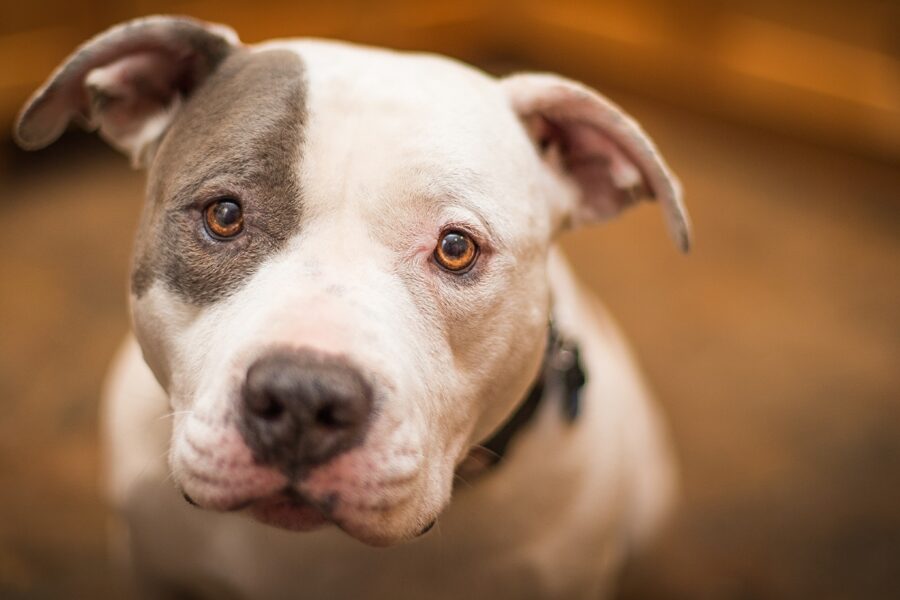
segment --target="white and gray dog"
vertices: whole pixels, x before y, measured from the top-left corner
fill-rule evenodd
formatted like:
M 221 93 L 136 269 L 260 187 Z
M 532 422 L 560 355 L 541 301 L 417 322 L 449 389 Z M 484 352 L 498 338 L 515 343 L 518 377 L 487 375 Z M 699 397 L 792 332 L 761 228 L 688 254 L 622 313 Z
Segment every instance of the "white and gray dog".
M 126 342 L 109 379 L 105 416 L 109 487 L 118 516 L 117 545 L 144 591 L 165 596 L 184 591 L 253 598 L 595 598 L 608 592 L 622 559 L 657 526 L 672 497 L 674 478 L 664 432 L 638 371 L 616 327 L 597 302 L 576 284 L 555 244 L 561 231 L 606 219 L 644 198 L 658 200 L 677 245 L 686 251 L 690 233 L 678 183 L 647 136 L 631 118 L 590 88 L 554 75 L 525 73 L 497 79 L 450 59 L 309 39 L 282 40 L 247 46 L 227 27 L 176 17 L 149 17 L 115 27 L 83 44 L 30 100 L 16 123 L 15 137 L 25 149 L 51 144 L 74 119 L 93 129 L 148 172 L 147 194 L 135 244 L 130 296 L 134 336 Z

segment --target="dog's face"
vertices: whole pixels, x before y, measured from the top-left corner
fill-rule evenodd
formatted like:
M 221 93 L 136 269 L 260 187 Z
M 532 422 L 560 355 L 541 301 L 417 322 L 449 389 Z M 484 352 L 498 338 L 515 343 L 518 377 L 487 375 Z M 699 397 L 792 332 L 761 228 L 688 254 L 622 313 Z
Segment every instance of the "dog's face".
M 609 217 L 643 195 L 660 198 L 679 242 L 686 246 L 687 227 L 676 184 L 643 132 L 617 109 L 586 88 L 552 76 L 524 75 L 498 80 L 449 60 L 305 40 L 243 48 L 229 29 L 181 19 L 152 18 L 114 29 L 85 44 L 26 108 L 16 129 L 22 145 L 37 147 L 53 141 L 73 115 L 94 123 L 108 140 L 148 167 L 148 193 L 136 243 L 131 296 L 135 330 L 148 364 L 170 396 L 174 419 L 170 461 L 175 481 L 197 506 L 218 510 L 248 509 L 257 519 L 301 531 L 331 522 L 363 541 L 382 545 L 415 537 L 433 521 L 450 498 L 455 469 L 472 446 L 488 436 L 520 401 L 539 369 L 550 306 L 545 260 L 554 236 L 568 224 Z
M 358 537 L 377 543 L 415 535 L 433 520 L 449 497 L 455 465 L 523 396 L 538 367 L 549 308 L 543 267 L 552 225 L 549 206 L 534 199 L 534 180 L 520 175 L 534 169 L 535 152 L 496 85 L 484 76 L 439 59 L 402 57 L 328 45 L 302 44 L 232 52 L 175 117 L 149 168 L 148 202 L 135 258 L 132 305 L 136 331 L 150 363 L 169 393 L 176 416 L 170 463 L 177 481 L 199 506 L 228 509 L 261 497 L 251 508 L 260 518 L 294 529 L 319 523 L 321 512 Z M 241 229 L 231 237 L 216 233 L 221 215 L 238 221 Z M 314 510 L 280 498 L 287 485 Z

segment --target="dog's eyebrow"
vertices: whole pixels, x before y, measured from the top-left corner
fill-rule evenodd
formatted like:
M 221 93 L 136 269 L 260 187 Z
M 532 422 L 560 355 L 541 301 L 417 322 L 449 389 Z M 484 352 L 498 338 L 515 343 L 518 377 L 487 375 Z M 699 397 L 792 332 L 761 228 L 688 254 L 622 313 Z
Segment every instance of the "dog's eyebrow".
M 462 167 L 448 170 L 445 166 L 437 175 L 432 172 L 422 173 L 423 178 L 427 180 L 426 187 L 427 191 L 434 197 L 446 197 L 450 199 L 457 199 L 463 201 L 467 198 L 483 192 L 484 175 L 472 169 Z
M 479 199 L 485 197 L 488 193 L 484 185 L 484 176 L 476 171 L 470 169 L 462 168 L 461 169 L 445 170 L 437 175 L 429 174 L 423 189 L 419 193 L 433 209 L 442 210 L 455 207 L 460 207 L 473 215 L 484 228 L 491 239 L 500 246 L 504 240 L 499 237 L 498 228 L 494 227 L 482 207 Z

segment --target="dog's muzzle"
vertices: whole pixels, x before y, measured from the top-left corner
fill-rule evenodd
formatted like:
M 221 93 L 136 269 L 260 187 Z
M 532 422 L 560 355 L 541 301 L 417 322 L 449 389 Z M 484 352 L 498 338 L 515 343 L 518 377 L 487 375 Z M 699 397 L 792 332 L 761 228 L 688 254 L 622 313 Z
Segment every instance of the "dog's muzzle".
M 296 479 L 311 467 L 322 463 L 362 442 L 371 419 L 373 400 L 373 389 L 359 371 L 343 358 L 323 354 L 307 349 L 279 349 L 258 359 L 249 367 L 242 390 L 239 414 L 239 428 L 257 462 L 280 469 L 291 479 Z

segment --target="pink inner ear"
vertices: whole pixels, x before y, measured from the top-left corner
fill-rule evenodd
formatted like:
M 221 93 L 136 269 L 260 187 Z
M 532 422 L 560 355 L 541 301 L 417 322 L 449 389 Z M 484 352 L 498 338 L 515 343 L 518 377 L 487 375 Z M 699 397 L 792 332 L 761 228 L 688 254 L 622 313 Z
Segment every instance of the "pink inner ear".
M 605 135 L 588 125 L 581 124 L 570 128 L 568 163 L 570 172 L 579 182 L 586 196 L 586 208 L 601 219 L 611 218 L 626 208 L 634 204 L 647 195 L 648 191 L 644 178 L 637 166 L 620 147 Z
M 553 148 L 558 149 L 561 165 L 550 165 L 558 167 L 575 180 L 584 195 L 582 204 L 578 211 L 580 217 L 585 220 L 604 219 L 614 216 L 622 210 L 649 194 L 648 186 L 639 168 L 623 149 L 594 124 L 583 122 L 568 115 L 558 119 L 555 114 L 533 115 L 528 121 L 532 135 L 546 159 Z
M 179 88 L 178 82 L 184 75 L 186 61 L 175 59 L 162 52 L 147 51 L 125 57 L 105 66 L 89 71 L 84 83 L 90 99 L 91 121 L 101 125 L 104 133 L 113 139 L 122 139 L 137 133 L 147 119 L 163 110 L 171 103 Z
M 25 149 L 39 149 L 51 143 L 64 131 L 70 120 L 92 120 L 95 126 L 99 124 L 108 140 L 123 148 L 129 144 L 117 136 L 130 134 L 139 129 L 140 123 L 170 103 L 178 93 L 187 93 L 204 79 L 240 42 L 235 33 L 227 27 L 205 23 L 185 17 L 152 16 L 133 20 L 111 28 L 84 43 L 59 67 L 23 108 L 14 127 L 15 140 Z

